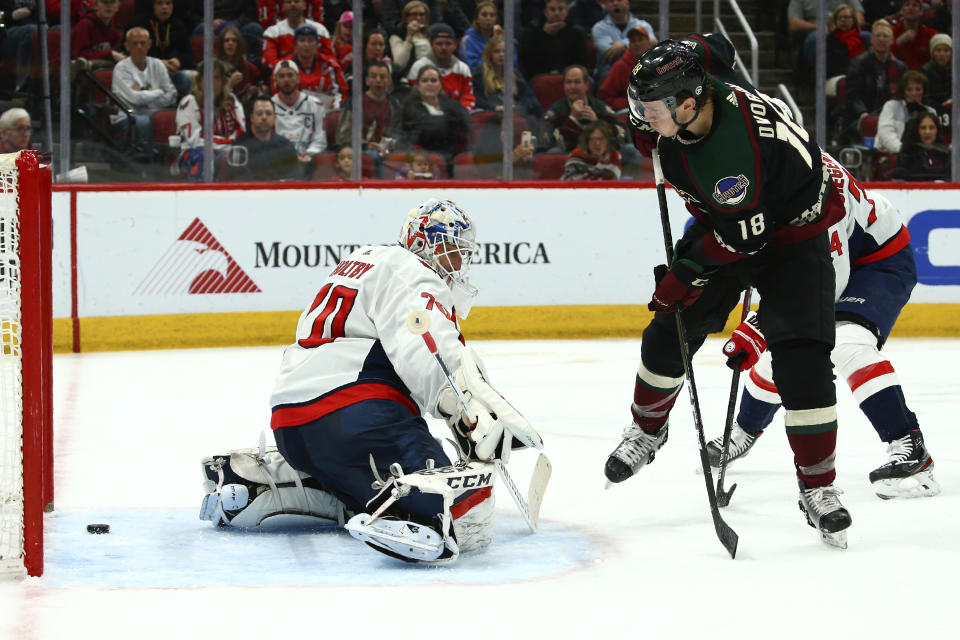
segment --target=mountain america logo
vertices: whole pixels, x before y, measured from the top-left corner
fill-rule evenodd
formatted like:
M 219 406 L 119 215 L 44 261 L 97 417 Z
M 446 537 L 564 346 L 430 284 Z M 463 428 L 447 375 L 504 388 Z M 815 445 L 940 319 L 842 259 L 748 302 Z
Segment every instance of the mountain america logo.
M 734 177 L 727 177 L 723 178 L 716 183 L 713 195 L 715 201 L 721 204 L 732 205 L 736 205 L 742 202 L 746 198 L 749 181 L 742 173 Z
M 260 289 L 222 246 L 199 218 L 195 218 L 160 258 L 143 280 L 133 291 L 133 295 L 160 296 L 190 294 L 259 293 Z

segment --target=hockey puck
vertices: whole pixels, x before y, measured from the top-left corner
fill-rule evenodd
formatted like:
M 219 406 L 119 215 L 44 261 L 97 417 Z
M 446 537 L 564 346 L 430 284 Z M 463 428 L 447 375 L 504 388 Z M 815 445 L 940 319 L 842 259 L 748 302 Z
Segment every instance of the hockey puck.
M 110 526 L 107 524 L 88 524 L 86 528 L 87 532 L 93 534 L 108 534 L 110 531 Z

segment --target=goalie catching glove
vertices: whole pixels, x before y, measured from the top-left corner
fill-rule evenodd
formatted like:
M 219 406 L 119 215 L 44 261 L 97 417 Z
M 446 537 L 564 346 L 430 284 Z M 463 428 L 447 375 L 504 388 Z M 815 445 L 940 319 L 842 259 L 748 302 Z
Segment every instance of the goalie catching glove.
M 533 427 L 506 399 L 489 384 L 485 366 L 477 353 L 471 347 L 466 347 L 461 358 L 461 365 L 455 376 L 456 381 L 466 400 L 466 408 L 463 407 L 456 391 L 448 385 L 441 391 L 438 408 L 469 457 L 486 461 L 498 459 L 506 464 L 512 449 L 528 447 L 543 449 L 542 439 Z
M 733 370 L 747 371 L 756 365 L 766 348 L 766 341 L 759 327 L 758 316 L 752 311 L 746 318 L 733 332 L 732 337 L 723 345 L 723 352 L 727 357 L 726 365 Z

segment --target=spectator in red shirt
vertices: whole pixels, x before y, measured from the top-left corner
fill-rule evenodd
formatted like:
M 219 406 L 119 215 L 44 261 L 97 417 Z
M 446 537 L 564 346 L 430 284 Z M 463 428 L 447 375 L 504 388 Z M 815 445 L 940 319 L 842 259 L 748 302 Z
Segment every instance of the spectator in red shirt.
M 931 38 L 937 34 L 935 30 L 921 22 L 923 8 L 920 0 L 904 0 L 902 8 L 893 25 L 893 33 L 894 37 L 893 52 L 896 57 L 906 64 L 909 69 L 918 71 L 930 58 L 929 45 Z
M 115 63 L 126 57 L 122 50 L 123 34 L 116 28 L 114 19 L 119 7 L 119 0 L 95 0 L 94 8 L 83 15 L 73 28 L 71 34 L 71 57 L 75 60 L 84 60 L 77 67 L 92 69 L 112 68 Z
M 279 17 L 278 10 L 281 4 L 280 0 L 257 0 L 257 17 L 260 24 L 265 30 L 277 22 Z M 307 19 L 322 23 L 325 21 L 324 8 L 324 0 L 306 0 L 305 4 L 304 15 Z
M 319 51 L 319 40 L 317 31 L 309 24 L 302 24 L 295 30 L 295 53 L 291 58 L 300 70 L 301 88 L 304 92 L 317 98 L 328 111 L 340 108 L 343 100 L 349 96 L 349 88 L 338 63 L 332 55 Z
M 626 90 L 632 70 L 638 58 L 650 48 L 656 41 L 651 39 L 650 35 L 643 26 L 635 25 L 627 32 L 628 42 L 628 47 L 621 58 L 614 64 L 598 91 L 597 96 L 615 110 L 627 109 Z
M 413 65 L 407 75 L 408 82 L 413 86 L 419 75 L 420 70 L 426 66 L 435 66 L 440 72 L 443 91 L 447 96 L 456 100 L 468 111 L 474 110 L 476 100 L 473 90 L 472 72 L 467 65 L 453 54 L 456 47 L 456 36 L 453 28 L 444 23 L 436 23 L 429 28 L 429 37 L 431 45 L 431 53 L 426 57 L 418 59 Z
M 284 18 L 265 30 L 262 37 L 262 55 L 261 64 L 266 68 L 273 69 L 279 61 L 293 55 L 295 47 L 295 32 L 297 28 L 305 24 L 313 27 L 319 37 L 322 51 L 332 55 L 333 51 L 329 33 L 325 26 L 305 17 L 306 5 L 305 0 L 282 0 L 282 9 Z

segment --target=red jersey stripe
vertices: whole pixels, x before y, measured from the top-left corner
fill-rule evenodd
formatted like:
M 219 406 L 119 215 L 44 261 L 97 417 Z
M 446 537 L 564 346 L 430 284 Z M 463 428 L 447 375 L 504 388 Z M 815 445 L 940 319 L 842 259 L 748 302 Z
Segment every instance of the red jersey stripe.
M 894 369 L 888 360 L 869 365 L 858 370 L 853 373 L 848 377 L 847 381 L 851 391 L 855 391 L 859 387 L 871 380 L 886 374 L 894 373 Z
M 756 373 L 754 369 L 751 369 L 750 374 L 750 379 L 761 389 L 768 392 L 776 394 L 778 393 L 777 387 L 772 382 L 767 380 Z
M 325 416 L 337 410 L 366 400 L 377 399 L 391 400 L 400 403 L 409 409 L 412 415 L 417 416 L 421 412 L 413 402 L 397 389 L 388 385 L 376 383 L 363 383 L 351 386 L 329 394 L 310 404 L 296 406 L 280 407 L 273 410 L 271 421 L 271 428 L 275 430 L 279 428 L 302 425 Z
M 856 260 L 856 266 L 876 262 L 889 257 L 897 253 L 910 243 L 910 235 L 907 227 L 902 226 L 898 234 L 883 247 L 874 253 L 861 257 Z

